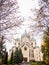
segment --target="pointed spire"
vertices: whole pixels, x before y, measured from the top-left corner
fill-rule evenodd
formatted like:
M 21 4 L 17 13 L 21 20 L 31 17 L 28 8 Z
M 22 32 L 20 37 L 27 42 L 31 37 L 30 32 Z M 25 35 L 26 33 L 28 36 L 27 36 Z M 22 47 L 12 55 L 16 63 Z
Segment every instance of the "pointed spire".
M 27 33 L 26 29 L 25 31 L 25 35 Z
M 25 32 L 26 33 L 27 33 L 26 29 Z

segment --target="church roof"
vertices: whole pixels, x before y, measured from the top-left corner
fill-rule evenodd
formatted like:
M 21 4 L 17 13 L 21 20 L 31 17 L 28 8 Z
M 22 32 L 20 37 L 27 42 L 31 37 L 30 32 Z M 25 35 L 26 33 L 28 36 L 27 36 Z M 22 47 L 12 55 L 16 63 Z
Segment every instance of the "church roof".
M 18 41 L 21 39 L 17 38 L 14 40 Z
M 34 42 L 36 41 L 32 36 L 31 41 L 35 41 Z
M 23 44 L 21 45 L 22 47 L 26 45 L 29 47 L 31 46 L 28 44 Z
M 26 30 L 21 37 L 25 37 L 25 36 L 29 38 L 30 38 L 30 36 L 27 32 Z

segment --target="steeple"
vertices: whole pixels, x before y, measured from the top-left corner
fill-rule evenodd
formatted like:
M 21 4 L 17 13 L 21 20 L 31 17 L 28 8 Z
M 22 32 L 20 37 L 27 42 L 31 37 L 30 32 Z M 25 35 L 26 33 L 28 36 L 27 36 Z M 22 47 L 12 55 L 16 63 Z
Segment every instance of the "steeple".
M 27 31 L 25 29 L 25 34 L 27 34 Z

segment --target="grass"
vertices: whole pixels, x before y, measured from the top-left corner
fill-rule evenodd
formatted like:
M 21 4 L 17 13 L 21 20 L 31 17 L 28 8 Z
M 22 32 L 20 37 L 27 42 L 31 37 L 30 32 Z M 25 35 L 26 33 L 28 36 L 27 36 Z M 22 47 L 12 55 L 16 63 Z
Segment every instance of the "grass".
M 30 63 L 30 65 L 43 65 L 43 63 L 41 62 L 34 62 Z
M 39 65 L 35 62 L 31 62 L 33 63 L 30 63 L 30 65 Z

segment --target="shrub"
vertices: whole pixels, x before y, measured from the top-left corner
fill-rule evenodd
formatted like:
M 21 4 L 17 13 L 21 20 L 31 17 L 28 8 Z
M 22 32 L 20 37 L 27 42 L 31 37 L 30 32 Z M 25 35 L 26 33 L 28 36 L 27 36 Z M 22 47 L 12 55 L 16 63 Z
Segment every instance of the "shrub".
M 37 64 L 39 65 L 41 65 L 46 64 L 42 61 L 38 61 Z

